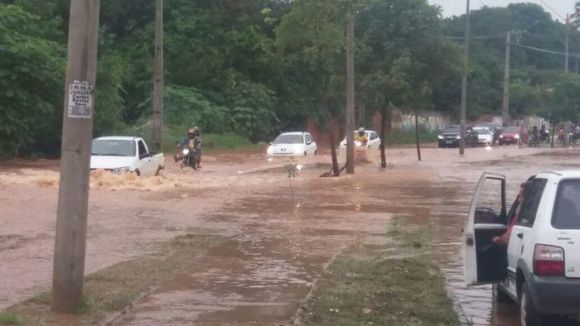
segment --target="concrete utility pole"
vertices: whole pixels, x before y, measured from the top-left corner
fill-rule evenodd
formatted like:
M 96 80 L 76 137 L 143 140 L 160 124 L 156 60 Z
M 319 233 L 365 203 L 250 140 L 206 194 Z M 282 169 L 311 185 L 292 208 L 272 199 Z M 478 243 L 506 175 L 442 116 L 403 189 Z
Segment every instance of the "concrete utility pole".
M 465 33 L 464 48 L 464 52 L 465 62 L 464 73 L 462 81 L 461 100 L 460 125 L 461 123 L 460 132 L 460 147 L 459 151 L 460 155 L 464 155 L 465 150 L 466 118 L 467 98 L 468 78 L 469 56 L 469 49 L 470 27 L 470 0 L 467 0 L 466 19 Z
M 569 47 L 570 29 L 570 25 L 571 27 L 570 21 L 570 17 L 568 14 L 566 17 L 566 31 L 565 50 L 565 73 L 567 74 L 569 71 Z
M 163 99 L 164 95 L 164 53 L 163 49 L 164 47 L 163 14 L 164 10 L 163 0 L 156 0 L 156 22 L 155 45 L 155 70 L 153 104 L 153 140 L 155 151 L 162 152 L 163 148 L 163 125 L 164 103 Z
M 51 305 L 54 312 L 74 312 L 79 308 L 82 298 L 84 275 L 88 207 L 89 191 L 89 173 L 93 125 L 94 89 L 96 74 L 100 0 L 70 0 L 70 7 L 67 71 L 66 76 L 64 112 L 63 117 L 62 151 L 56 229 L 52 297 Z
M 346 111 L 346 128 L 347 148 L 346 168 L 347 174 L 354 174 L 354 133 L 355 125 L 354 127 L 355 113 L 355 78 L 354 55 L 354 16 L 351 10 L 348 15 L 347 20 L 347 30 L 346 69 L 347 84 L 346 95 L 347 100 Z
M 504 74 L 503 91 L 503 102 L 502 119 L 502 123 L 503 127 L 507 127 L 509 116 L 509 108 L 510 74 L 511 48 L 511 31 L 506 32 L 506 42 Z

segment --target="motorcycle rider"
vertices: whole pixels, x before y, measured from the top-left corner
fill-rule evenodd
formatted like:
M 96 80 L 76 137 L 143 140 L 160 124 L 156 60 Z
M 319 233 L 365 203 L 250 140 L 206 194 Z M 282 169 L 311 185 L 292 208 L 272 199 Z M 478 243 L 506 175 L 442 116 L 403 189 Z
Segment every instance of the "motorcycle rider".
M 201 164 L 202 149 L 202 145 L 203 143 L 201 135 L 200 130 L 197 126 L 193 128 L 194 132 L 194 140 L 193 138 L 195 152 L 196 154 L 196 160 L 195 164 L 199 170 L 201 167 L 200 162 Z
M 536 146 L 538 143 L 539 136 L 538 135 L 538 130 L 537 126 L 533 126 L 532 132 L 531 133 L 530 146 Z
M 362 146 L 366 146 L 368 142 L 368 138 L 366 134 L 365 128 L 361 127 L 358 130 L 357 134 L 355 135 L 354 140 L 356 142 L 360 142 Z
M 543 142 L 545 142 L 549 140 L 549 134 L 546 128 L 545 124 L 542 124 L 540 131 L 540 137 Z
M 187 136 L 183 138 L 183 139 L 177 146 L 178 149 L 185 148 L 189 149 L 190 153 L 189 155 L 194 155 L 195 147 L 194 139 L 195 139 L 196 132 L 194 128 L 190 128 L 189 130 L 188 128 Z M 179 152 L 174 156 L 174 159 L 176 163 L 180 160 L 184 159 L 185 157 L 181 151 L 177 151 Z M 197 165 L 198 164 L 194 164 L 193 168 L 196 169 Z

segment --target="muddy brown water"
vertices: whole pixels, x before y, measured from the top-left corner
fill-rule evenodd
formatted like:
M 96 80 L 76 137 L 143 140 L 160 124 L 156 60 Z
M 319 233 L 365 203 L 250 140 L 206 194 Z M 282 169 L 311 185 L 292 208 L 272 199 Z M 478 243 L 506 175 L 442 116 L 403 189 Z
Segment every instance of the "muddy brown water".
M 207 157 L 202 173 L 183 173 L 168 165 L 168 176 L 159 187 L 149 189 L 149 183 L 116 191 L 100 188 L 91 192 L 87 262 L 87 273 L 155 251 L 155 244 L 167 240 L 192 228 L 207 228 L 228 239 L 200 259 L 197 270 L 182 273 L 147 297 L 117 323 L 132 325 L 216 325 L 233 324 L 258 325 L 289 324 L 319 276 L 342 248 L 363 243 L 383 245 L 388 241 L 386 234 L 392 219 L 431 227 L 438 259 L 446 277 L 448 289 L 460 313 L 471 323 L 478 325 L 519 325 L 517 307 L 510 305 L 494 305 L 489 287 L 466 288 L 463 281 L 461 255 L 461 230 L 474 185 L 482 171 L 506 173 L 517 184 L 537 171 L 574 166 L 577 153 L 561 151 L 554 157 L 535 150 L 526 149 L 519 152 L 505 147 L 492 152 L 470 149 L 466 158 L 460 158 L 454 150 L 429 149 L 423 152 L 424 163 L 417 163 L 412 149 L 389 150 L 389 159 L 395 168 L 385 172 L 376 166 L 377 157 L 370 156 L 370 164 L 359 167 L 354 177 L 317 178 L 326 169 L 327 157 L 305 160 L 305 170 L 293 183 L 293 199 L 287 177 L 279 162 L 267 162 L 260 154 L 222 154 Z M 0 175 L 0 260 L 12 262 L 0 266 L 0 281 L 0 309 L 47 289 L 50 279 L 57 189 L 52 187 L 38 187 L 38 173 L 30 173 L 30 165 L 9 164 Z M 49 162 L 46 173 L 54 178 L 53 162 Z M 516 188 L 510 186 L 511 195 Z

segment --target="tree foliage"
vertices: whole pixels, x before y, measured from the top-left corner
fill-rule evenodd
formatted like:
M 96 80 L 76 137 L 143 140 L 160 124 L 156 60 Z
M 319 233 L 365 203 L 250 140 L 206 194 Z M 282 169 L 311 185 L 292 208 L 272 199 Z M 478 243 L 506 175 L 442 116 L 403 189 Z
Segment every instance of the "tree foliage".
M 166 124 L 173 131 L 197 125 L 209 133 L 236 133 L 254 141 L 267 141 L 279 131 L 304 128 L 307 118 L 316 118 L 324 127 L 331 120 L 342 121 L 345 104 L 345 29 L 347 12 L 354 11 L 356 19 L 356 49 L 357 97 L 371 112 L 387 108 L 390 103 L 408 110 L 436 110 L 455 115 L 459 104 L 460 74 L 463 64 L 461 45 L 464 17 L 442 18 L 439 9 L 423 0 L 174 0 L 165 2 Z M 58 154 L 60 145 L 69 0 L 0 0 L 0 156 L 35 153 Z M 139 0 L 102 0 L 95 117 L 95 137 L 150 126 L 152 108 L 155 14 L 155 2 Z M 513 4 L 505 8 L 485 8 L 473 12 L 473 35 L 493 37 L 473 40 L 470 71 L 469 110 L 471 116 L 500 112 L 505 31 L 520 31 L 514 43 L 559 51 L 563 50 L 565 27 L 536 4 Z M 514 45 L 512 49 L 512 104 L 514 117 L 532 113 L 571 118 L 575 104 L 576 76 L 562 76 L 563 57 L 532 51 Z M 572 51 L 580 52 L 580 36 L 572 33 Z M 564 96 L 565 109 L 555 105 L 556 96 Z

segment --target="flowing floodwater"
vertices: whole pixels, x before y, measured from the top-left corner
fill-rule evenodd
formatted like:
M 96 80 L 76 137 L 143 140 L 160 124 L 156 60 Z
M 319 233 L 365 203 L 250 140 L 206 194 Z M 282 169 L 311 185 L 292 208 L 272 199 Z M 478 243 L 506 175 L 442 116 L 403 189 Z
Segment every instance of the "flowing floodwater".
M 532 156 L 538 150 L 502 148 L 489 151 L 472 149 L 466 159 L 459 157 L 455 151 L 427 150 L 423 152 L 424 162 L 417 163 L 412 149 L 391 150 L 388 157 L 395 168 L 385 171 L 372 164 L 357 167 L 357 175 L 338 178 L 318 178 L 320 173 L 328 170 L 327 159 L 322 156 L 304 161 L 305 169 L 293 182 L 294 188 L 292 193 L 283 162 L 267 162 L 261 155 L 227 154 L 208 161 L 201 173 L 182 173 L 170 165 L 164 177 L 144 179 L 93 175 L 87 253 L 87 271 L 91 272 L 152 252 L 156 243 L 169 240 L 190 228 L 202 228 L 216 232 L 228 240 L 210 250 L 199 261 L 197 271 L 185 271 L 137 304 L 134 310 L 119 320 L 119 324 L 154 325 L 289 324 L 316 280 L 342 248 L 368 242 L 384 245 L 386 230 L 393 220 L 430 227 L 440 265 L 446 277 L 449 293 L 467 324 L 482 325 L 519 325 L 518 306 L 494 303 L 490 287 L 466 288 L 462 280 L 461 231 L 473 190 L 481 171 L 506 173 L 511 181 L 508 195 L 512 196 L 517 184 L 538 171 L 575 167 L 575 153 L 561 151 L 556 154 Z M 52 164 L 40 167 L 17 163 L 0 167 L 0 259 L 12 263 L 0 265 L 0 275 L 12 275 L 0 280 L 0 309 L 30 297 L 49 287 L 56 206 L 58 169 Z M 376 163 L 377 157 L 370 156 L 369 161 Z

